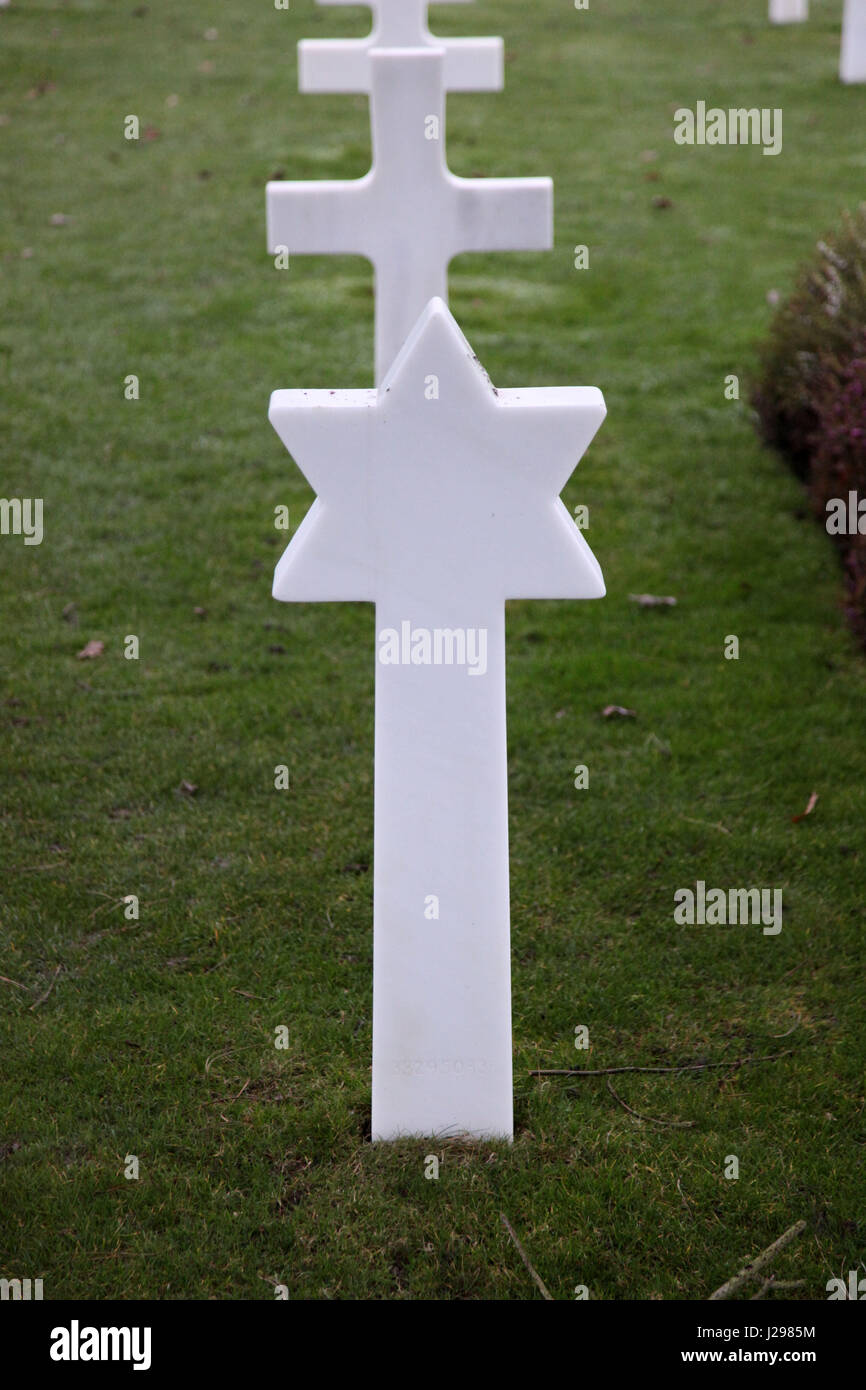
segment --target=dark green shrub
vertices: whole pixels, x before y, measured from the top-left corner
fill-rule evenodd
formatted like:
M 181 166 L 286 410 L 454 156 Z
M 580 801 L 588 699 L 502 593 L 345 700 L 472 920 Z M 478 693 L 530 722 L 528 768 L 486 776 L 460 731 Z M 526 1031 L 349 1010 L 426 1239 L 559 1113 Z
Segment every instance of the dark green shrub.
M 782 455 L 800 479 L 806 483 L 816 516 L 826 525 L 829 502 L 854 494 L 866 501 L 866 203 L 853 215 L 846 215 L 839 231 L 818 242 L 814 260 L 802 269 L 792 297 L 778 310 L 761 357 L 760 373 L 751 396 L 763 440 Z M 856 526 L 836 535 L 846 574 L 849 618 L 866 640 L 866 538 Z
M 859 353 L 828 387 L 825 398 L 818 403 L 816 442 L 808 484 L 814 512 L 841 547 L 848 591 L 847 616 L 862 637 L 866 641 L 866 333 L 865 329 L 860 342 Z M 848 511 L 847 529 L 842 530 L 832 524 L 831 512 Z
M 802 478 L 809 474 L 818 426 L 818 401 L 825 399 L 828 385 L 840 381 L 866 330 L 866 203 L 854 215 L 846 214 L 840 230 L 818 242 L 814 260 L 803 268 L 792 296 L 778 311 L 762 356 L 759 377 L 752 396 L 764 441 L 779 451 Z

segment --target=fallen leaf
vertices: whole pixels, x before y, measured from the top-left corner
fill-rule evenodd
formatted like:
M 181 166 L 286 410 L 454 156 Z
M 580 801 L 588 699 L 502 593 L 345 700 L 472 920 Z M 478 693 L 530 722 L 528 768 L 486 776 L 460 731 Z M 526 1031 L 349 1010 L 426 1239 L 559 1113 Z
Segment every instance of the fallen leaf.
M 648 594 L 630 594 L 629 599 L 637 604 L 642 608 L 669 607 L 676 606 L 677 602 L 676 598 L 672 596 L 659 596 Z
M 195 616 L 200 619 L 203 619 L 207 617 L 207 611 L 204 607 L 196 606 L 193 611 Z
M 602 714 L 604 718 L 609 718 L 613 716 L 622 717 L 636 717 L 636 711 L 617 705 L 608 705 L 603 709 Z
M 181 783 L 178 790 L 184 795 L 193 796 L 197 794 L 198 789 L 197 785 L 193 784 L 184 778 Z
M 62 213 L 54 213 L 50 219 L 50 225 L 57 227 L 66 226 L 70 220 L 68 216 Z
M 88 659 L 92 659 L 100 656 L 104 653 L 105 647 L 102 641 L 91 639 L 77 654 L 77 659 L 81 660 Z
M 818 800 L 818 794 L 813 792 L 810 796 L 805 811 L 792 817 L 792 823 L 797 823 L 801 821 L 811 814 Z
M 672 200 L 662 195 L 656 195 L 652 200 L 652 206 L 658 210 L 668 209 L 673 206 Z

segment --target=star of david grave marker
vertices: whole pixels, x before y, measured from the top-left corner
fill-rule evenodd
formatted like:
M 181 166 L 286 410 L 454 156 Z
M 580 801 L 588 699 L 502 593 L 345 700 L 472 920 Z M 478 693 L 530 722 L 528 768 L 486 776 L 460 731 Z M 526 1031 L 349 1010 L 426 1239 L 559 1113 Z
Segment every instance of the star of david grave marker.
M 318 496 L 276 568 L 273 593 L 283 601 L 365 600 L 375 603 L 377 639 L 375 741 L 373 1090 L 372 1138 L 463 1133 L 479 1138 L 512 1135 L 509 888 L 505 700 L 504 604 L 507 598 L 596 598 L 605 593 L 600 567 L 558 495 L 606 415 L 602 394 L 592 387 L 495 390 L 442 300 L 430 302 L 378 391 L 275 391 L 269 418 Z

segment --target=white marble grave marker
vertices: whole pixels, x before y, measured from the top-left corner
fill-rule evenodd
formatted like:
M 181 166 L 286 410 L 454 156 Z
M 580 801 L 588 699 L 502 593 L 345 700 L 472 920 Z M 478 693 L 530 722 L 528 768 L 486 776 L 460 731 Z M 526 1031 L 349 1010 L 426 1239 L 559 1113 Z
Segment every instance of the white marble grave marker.
M 427 23 L 428 0 L 367 0 L 374 13 L 374 25 L 370 34 L 362 40 L 302 40 L 298 46 L 299 89 L 303 92 L 369 92 L 372 87 L 370 53 L 374 48 L 406 48 L 441 47 L 445 53 L 443 73 L 446 91 L 489 91 L 502 89 L 504 67 L 503 42 L 501 38 L 438 39 L 430 33 Z M 357 4 L 359 0 L 319 0 L 320 4 L 340 5 Z M 466 3 L 466 0 L 445 0 L 446 3 Z
M 275 391 L 269 417 L 318 495 L 275 570 L 273 596 L 284 601 L 364 600 L 375 603 L 377 640 L 375 742 L 373 1086 L 372 1139 L 464 1133 L 479 1137 L 512 1136 L 512 1099 L 504 620 L 508 597 L 592 599 L 604 595 L 602 571 L 558 495 L 604 419 L 604 398 L 594 387 L 496 391 L 442 300 L 433 300 L 425 309 L 378 391 Z
M 866 82 L 866 0 L 845 0 L 840 65 L 840 77 L 843 82 L 850 83 Z
M 770 0 L 769 11 L 770 22 L 780 24 L 806 21 L 809 17 L 809 7 L 808 0 Z
M 454 176 L 446 165 L 443 75 L 444 52 L 440 49 L 389 49 L 370 52 L 373 165 L 362 179 L 341 181 L 271 182 L 267 185 L 268 245 L 272 253 L 285 246 L 293 254 L 361 254 L 374 264 L 376 303 L 376 382 L 381 381 L 428 301 L 436 296 L 447 300 L 447 269 L 451 259 L 464 251 L 549 250 L 553 243 L 553 193 L 550 179 L 467 179 Z

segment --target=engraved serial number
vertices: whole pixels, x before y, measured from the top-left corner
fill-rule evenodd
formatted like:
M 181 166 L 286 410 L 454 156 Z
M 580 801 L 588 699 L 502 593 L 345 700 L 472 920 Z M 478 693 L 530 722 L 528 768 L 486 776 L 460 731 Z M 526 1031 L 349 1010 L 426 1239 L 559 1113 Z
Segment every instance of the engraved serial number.
M 490 1064 L 484 1059 L 449 1059 L 404 1059 L 395 1063 L 394 1068 L 397 1074 L 405 1076 L 429 1074 L 450 1074 L 454 1075 L 471 1074 L 486 1074 L 490 1069 Z

